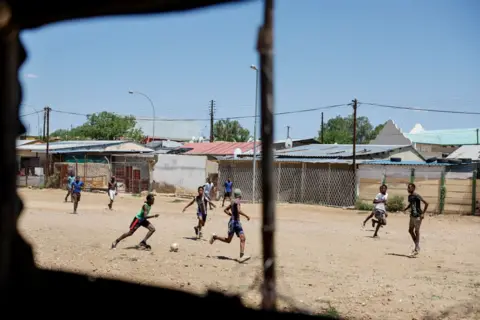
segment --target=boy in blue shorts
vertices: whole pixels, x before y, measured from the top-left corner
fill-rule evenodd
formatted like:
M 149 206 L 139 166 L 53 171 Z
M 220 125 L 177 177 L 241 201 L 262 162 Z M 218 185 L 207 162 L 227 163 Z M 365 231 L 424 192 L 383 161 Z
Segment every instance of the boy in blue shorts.
M 68 200 L 68 197 L 71 196 L 71 200 L 72 203 L 73 201 L 73 196 L 70 195 L 72 194 L 72 184 L 75 180 L 75 177 L 73 172 L 70 172 L 70 173 L 67 179 L 67 194 L 65 198 L 65 202 L 69 201 Z
M 152 249 L 146 242 L 153 234 L 155 231 L 155 227 L 147 219 L 155 218 L 159 216 L 158 214 L 153 215 L 149 215 L 151 208 L 154 203 L 154 196 L 150 193 L 146 198 L 146 200 L 138 214 L 134 217 L 129 227 L 129 231 L 123 234 L 117 239 L 112 243 L 111 248 L 115 249 L 119 242 L 128 237 L 134 234 L 141 225 L 149 230 L 147 234 L 144 239 L 140 242 L 139 247 L 146 249 Z
M 200 238 L 202 237 L 202 229 L 205 225 L 207 218 L 207 203 L 214 208 L 216 207 L 204 193 L 204 187 L 200 186 L 198 189 L 198 195 L 194 197 L 190 203 L 184 208 L 182 212 L 185 212 L 187 208 L 188 208 L 196 202 L 197 204 L 197 211 L 198 225 L 193 228 L 197 237 Z
M 226 243 L 230 243 L 232 239 L 234 234 L 240 238 L 240 257 L 241 259 L 244 255 L 246 239 L 240 220 L 240 216 L 244 216 L 248 221 L 251 220 L 249 216 L 242 212 L 241 207 L 241 189 L 235 189 L 234 194 L 235 199 L 224 211 L 230 218 L 228 225 L 228 237 L 220 237 L 215 234 L 213 234 L 210 240 L 210 244 L 212 244 L 217 240 Z
M 84 182 L 82 181 L 81 180 L 80 176 L 77 176 L 74 182 L 72 182 L 71 189 L 72 194 L 71 196 L 73 200 L 73 205 L 74 209 L 73 213 L 75 214 L 77 213 L 78 203 L 80 202 L 81 196 L 81 192 L 84 186 Z

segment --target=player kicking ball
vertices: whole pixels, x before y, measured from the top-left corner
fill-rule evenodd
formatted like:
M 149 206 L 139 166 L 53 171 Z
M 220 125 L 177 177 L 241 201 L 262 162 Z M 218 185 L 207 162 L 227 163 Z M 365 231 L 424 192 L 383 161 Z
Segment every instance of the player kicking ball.
M 205 225 L 207 218 L 207 203 L 214 208 L 216 207 L 204 193 L 204 187 L 200 186 L 198 189 L 198 195 L 194 197 L 190 203 L 184 208 L 182 212 L 185 212 L 189 207 L 195 203 L 197 203 L 197 212 L 198 224 L 194 228 L 195 233 L 198 238 L 202 238 L 202 229 Z
M 245 246 L 246 240 L 245 236 L 240 220 L 240 216 L 244 216 L 248 221 L 251 220 L 249 216 L 242 212 L 241 207 L 241 189 L 235 189 L 234 194 L 235 199 L 232 202 L 224 211 L 230 218 L 228 225 L 228 237 L 220 237 L 215 234 L 213 234 L 210 240 L 210 244 L 212 244 L 217 240 L 226 243 L 230 243 L 235 233 L 240 239 L 240 258 L 244 257 Z
M 139 213 L 135 216 L 130 225 L 129 231 L 125 233 L 112 243 L 111 248 L 115 249 L 119 242 L 128 237 L 132 236 L 141 225 L 149 230 L 145 237 L 140 243 L 137 247 L 144 249 L 151 249 L 150 245 L 148 245 L 146 241 L 150 238 L 155 231 L 155 227 L 147 220 L 160 216 L 157 214 L 153 215 L 149 215 L 151 208 L 154 203 L 154 196 L 150 193 L 146 198 L 146 199 Z

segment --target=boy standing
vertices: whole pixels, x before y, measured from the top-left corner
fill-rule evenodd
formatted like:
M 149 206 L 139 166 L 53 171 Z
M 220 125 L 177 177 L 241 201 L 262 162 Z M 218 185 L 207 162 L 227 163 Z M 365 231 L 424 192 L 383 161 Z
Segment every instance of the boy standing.
M 202 237 L 202 229 L 205 225 L 207 218 L 207 204 L 209 204 L 215 208 L 216 206 L 212 203 L 211 203 L 210 199 L 205 196 L 204 191 L 204 187 L 200 186 L 198 189 L 198 195 L 194 197 L 190 203 L 184 208 L 182 212 L 185 212 L 187 208 L 188 208 L 196 202 L 197 204 L 197 211 L 198 225 L 193 228 L 197 237 L 200 238 Z
M 129 231 L 123 234 L 117 239 L 112 243 L 111 248 L 115 249 L 119 242 L 128 237 L 134 234 L 137 229 L 141 226 L 145 227 L 149 230 L 144 239 L 140 242 L 139 247 L 146 249 L 152 249 L 146 242 L 151 236 L 155 231 L 155 227 L 147 219 L 155 218 L 159 216 L 158 214 L 153 215 L 149 215 L 151 208 L 154 203 L 154 196 L 150 193 L 146 198 L 146 200 L 138 214 L 134 217 L 129 227 Z
M 82 181 L 81 180 L 80 176 L 77 176 L 75 180 L 72 184 L 72 194 L 71 196 L 73 200 L 73 206 L 74 210 L 73 213 L 76 214 L 77 212 L 78 204 L 81 198 L 81 192 L 84 186 L 84 182 Z
M 211 195 L 213 195 L 213 184 L 209 178 L 208 177 L 207 181 L 204 186 L 204 194 L 206 198 L 211 201 L 212 199 Z M 210 201 L 209 205 L 210 209 L 213 209 L 212 203 Z
M 413 250 L 412 255 L 418 255 L 420 248 L 419 244 L 420 240 L 420 230 L 421 224 L 424 218 L 424 215 L 428 208 L 428 204 L 419 194 L 415 192 L 416 187 L 414 183 L 410 183 L 407 189 L 409 194 L 408 199 L 409 204 L 403 211 L 410 209 L 410 213 L 409 232 L 415 245 L 415 249 Z M 425 204 L 424 205 L 424 210 L 421 209 L 421 203 Z
M 115 197 L 118 193 L 118 189 L 117 185 L 116 178 L 115 176 L 112 176 L 111 179 L 108 184 L 108 194 L 110 201 L 110 202 L 108 205 L 108 206 L 111 211 Z
M 240 216 L 244 216 L 248 221 L 251 220 L 249 216 L 242 212 L 240 203 L 241 199 L 241 189 L 235 189 L 234 195 L 235 199 L 224 211 L 230 218 L 228 225 L 228 237 L 220 237 L 215 234 L 213 234 L 210 240 L 210 244 L 214 244 L 214 241 L 218 240 L 225 243 L 230 243 L 232 239 L 235 233 L 240 239 L 240 259 L 244 256 L 245 245 L 246 241 L 245 235 L 240 221 Z
M 223 198 L 222 207 L 224 207 L 224 205 L 226 198 L 229 198 L 229 201 L 231 201 L 231 195 L 233 183 L 229 177 L 226 182 L 224 184 L 224 194 Z

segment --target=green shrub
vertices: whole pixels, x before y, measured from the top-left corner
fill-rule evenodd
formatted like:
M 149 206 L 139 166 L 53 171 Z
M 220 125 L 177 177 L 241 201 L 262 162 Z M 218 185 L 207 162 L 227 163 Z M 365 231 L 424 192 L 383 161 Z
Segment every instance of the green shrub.
M 355 208 L 358 210 L 365 211 L 372 211 L 374 207 L 374 205 L 375 204 L 366 202 L 359 200 L 357 200 L 355 204 Z
M 395 195 L 393 196 L 388 198 L 387 205 L 387 211 L 392 212 L 396 212 L 401 211 L 405 208 L 404 199 L 402 196 Z

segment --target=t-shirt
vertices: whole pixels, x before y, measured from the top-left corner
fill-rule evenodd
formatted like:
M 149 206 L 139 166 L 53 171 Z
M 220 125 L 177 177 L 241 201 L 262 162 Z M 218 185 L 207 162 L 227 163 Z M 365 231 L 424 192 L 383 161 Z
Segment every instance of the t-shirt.
M 81 190 L 82 186 L 83 188 L 84 183 L 81 181 L 75 181 L 73 182 L 72 183 L 72 190 L 73 188 L 72 192 L 75 193 L 76 193 L 80 194 Z
M 67 185 L 70 189 L 71 188 L 72 184 L 75 180 L 75 177 L 71 176 L 70 175 L 67 179 Z
M 410 209 L 411 211 L 410 216 L 415 218 L 420 217 L 421 213 L 422 215 L 421 203 L 423 200 L 423 199 L 419 194 L 415 193 L 408 195 L 408 201 L 410 205 Z
M 374 209 L 380 211 L 386 212 L 386 208 L 385 203 L 381 202 L 382 203 L 375 203 L 374 205 Z M 387 201 L 388 197 L 388 193 L 384 194 L 380 193 L 378 193 L 375 198 L 375 200 L 382 200 Z
M 229 181 L 226 181 L 224 185 L 225 187 L 225 191 L 228 192 L 232 192 L 232 188 L 233 182 Z
M 213 183 L 206 183 L 204 186 L 204 192 L 207 194 L 209 194 L 213 187 Z
M 151 206 L 146 202 L 145 201 L 144 205 L 136 216 L 136 218 L 141 219 L 139 220 L 144 220 L 147 215 L 148 217 L 149 211 L 150 213 Z M 144 207 L 148 208 L 147 209 L 147 212 L 144 212 Z

